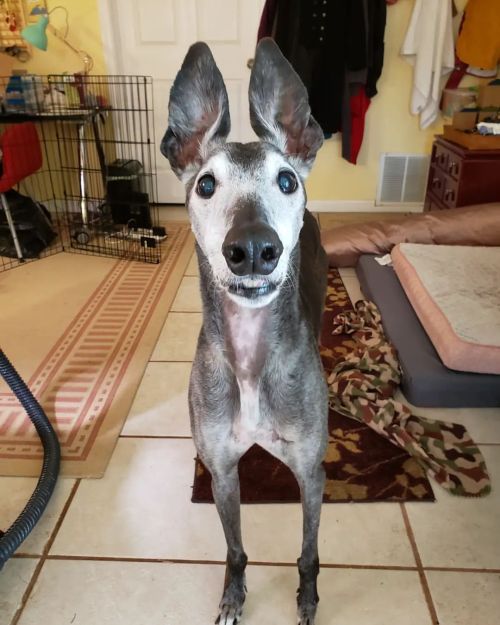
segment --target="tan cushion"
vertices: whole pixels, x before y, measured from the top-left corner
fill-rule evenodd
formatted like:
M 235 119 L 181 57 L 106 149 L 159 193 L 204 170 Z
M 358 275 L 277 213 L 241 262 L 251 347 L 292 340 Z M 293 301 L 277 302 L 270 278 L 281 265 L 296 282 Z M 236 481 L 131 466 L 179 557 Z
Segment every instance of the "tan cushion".
M 343 226 L 322 232 L 322 242 L 328 256 L 330 267 L 354 267 L 361 254 L 387 254 L 396 244 L 404 242 L 445 244 L 452 245 L 467 245 L 500 246 L 500 202 L 439 211 L 434 211 L 383 221 L 373 221 Z
M 395 246 L 391 254 L 394 269 L 405 292 L 426 332 L 443 362 L 448 368 L 460 371 L 479 373 L 500 374 L 500 247 L 430 245 L 405 243 Z

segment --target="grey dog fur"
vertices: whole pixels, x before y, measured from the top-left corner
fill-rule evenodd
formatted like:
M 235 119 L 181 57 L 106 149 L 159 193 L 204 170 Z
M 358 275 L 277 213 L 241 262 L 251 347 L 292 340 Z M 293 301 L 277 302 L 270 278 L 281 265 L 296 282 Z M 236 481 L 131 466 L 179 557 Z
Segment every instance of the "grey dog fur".
M 189 406 L 193 436 L 198 454 L 212 475 L 212 490 L 227 542 L 227 572 L 218 621 L 224 625 L 233 625 L 240 619 L 245 595 L 245 568 L 247 561 L 241 537 L 238 461 L 249 446 L 235 440 L 234 429 L 240 408 L 240 385 L 243 379 L 250 388 L 258 389 L 259 427 L 270 433 L 273 442 L 268 449 L 292 470 L 300 487 L 303 510 L 303 546 L 298 562 L 300 581 L 298 593 L 298 617 L 300 625 L 313 625 L 318 601 L 316 580 L 319 570 L 317 539 L 324 484 L 323 459 L 328 439 L 327 426 L 328 396 L 317 345 L 326 288 L 327 264 L 316 221 L 303 203 L 303 223 L 298 240 L 289 257 L 286 284 L 280 285 L 278 296 L 268 304 L 251 312 L 262 328 L 247 367 L 241 368 L 229 328 L 229 319 L 237 306 L 217 279 L 199 240 L 196 246 L 199 264 L 203 319 L 189 385 Z M 162 144 L 162 151 L 169 160 L 173 169 L 186 183 L 188 209 L 195 179 L 208 155 L 221 150 L 242 175 L 260 166 L 273 151 L 283 151 L 293 166 L 309 169 L 322 142 L 321 130 L 310 114 L 305 88 L 273 42 L 265 39 L 258 47 L 250 85 L 251 121 L 256 132 L 263 141 L 247 144 L 223 143 L 229 131 L 228 101 L 222 77 L 207 46 L 199 42 L 191 47 L 171 91 L 169 125 Z M 257 218 L 266 220 L 266 206 L 257 195 L 248 194 L 232 206 L 232 220 Z M 273 123 L 288 138 L 286 151 L 272 135 Z M 210 127 L 212 135 L 204 156 L 198 148 Z M 278 104 L 269 101 L 278 94 Z

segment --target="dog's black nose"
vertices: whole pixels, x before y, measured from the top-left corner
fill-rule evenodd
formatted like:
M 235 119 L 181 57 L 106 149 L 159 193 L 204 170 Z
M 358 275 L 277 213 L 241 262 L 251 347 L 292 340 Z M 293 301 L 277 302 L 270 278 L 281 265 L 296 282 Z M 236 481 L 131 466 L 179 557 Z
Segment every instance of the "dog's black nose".
M 237 276 L 242 276 L 254 274 L 261 275 L 269 275 L 276 268 L 283 249 L 282 244 L 277 234 L 269 225 L 262 222 L 258 222 L 231 228 L 227 234 L 223 244 L 222 251 L 230 270 Z

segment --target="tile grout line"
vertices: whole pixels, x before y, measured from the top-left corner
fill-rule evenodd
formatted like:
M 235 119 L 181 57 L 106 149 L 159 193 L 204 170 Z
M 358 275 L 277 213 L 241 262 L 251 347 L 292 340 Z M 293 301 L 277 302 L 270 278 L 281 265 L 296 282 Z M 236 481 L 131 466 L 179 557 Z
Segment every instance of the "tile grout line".
M 46 557 L 47 560 L 63 560 L 73 561 L 77 560 L 123 562 L 167 563 L 213 565 L 225 565 L 226 561 L 212 560 L 180 559 L 164 558 L 138 558 L 122 556 L 88 556 L 53 554 Z M 418 566 L 388 565 L 362 564 L 321 563 L 319 568 L 332 569 L 378 570 L 407 571 L 418 571 Z M 492 574 L 496 575 L 500 574 L 500 569 L 494 568 L 457 567 L 435 566 L 423 566 L 423 571 L 453 573 Z M 261 561 L 249 561 L 247 565 L 256 566 L 296 567 L 296 562 L 283 562 Z M 41 555 L 26 553 L 17 553 L 12 556 L 12 559 L 39 559 Z
M 48 557 L 48 553 L 53 544 L 57 534 L 62 524 L 82 480 L 78 478 L 73 486 L 62 510 L 45 546 L 42 551 L 39 561 L 33 573 L 21 600 L 21 604 L 12 618 L 10 625 L 17 625 L 23 613 L 25 607 L 31 595 L 33 589 L 39 577 L 42 568 Z
M 423 567 L 425 571 L 436 572 L 443 572 L 466 573 L 477 573 L 496 574 L 494 575 L 500 574 L 500 569 L 490 568 L 484 568 L 462 567 L 447 567 L 431 566 Z
M 163 558 L 146 557 L 142 558 L 137 557 L 115 556 L 95 556 L 51 554 L 47 556 L 46 560 L 55 561 L 81 561 L 104 562 L 143 563 L 160 564 L 164 563 L 181 564 L 211 565 L 226 566 L 226 560 L 199 560 L 195 559 Z M 404 571 L 417 571 L 417 567 L 413 566 L 354 564 L 330 563 L 322 563 L 319 568 L 326 569 L 371 570 Z M 296 561 L 286 562 L 258 561 L 248 560 L 248 566 L 278 567 L 295 569 L 297 565 Z
M 425 572 L 418 549 L 413 531 L 407 511 L 404 503 L 400 503 L 400 507 L 406 531 L 413 553 L 417 567 L 417 571 L 419 576 L 422 589 L 429 612 L 431 617 L 432 625 L 439 625 L 439 620 Z
M 38 559 L 41 557 L 40 555 L 28 553 L 21 552 L 19 553 L 15 553 L 12 555 L 12 559 Z

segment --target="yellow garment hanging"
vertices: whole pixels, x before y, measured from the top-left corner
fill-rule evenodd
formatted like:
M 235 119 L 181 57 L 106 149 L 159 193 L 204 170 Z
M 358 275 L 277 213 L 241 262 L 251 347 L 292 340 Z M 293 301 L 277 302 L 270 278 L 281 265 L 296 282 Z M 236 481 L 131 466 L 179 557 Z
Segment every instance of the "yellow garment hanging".
M 485 69 L 494 69 L 497 65 L 500 58 L 500 0 L 469 0 L 465 10 L 465 17 L 456 47 L 458 57 L 469 65 Z

